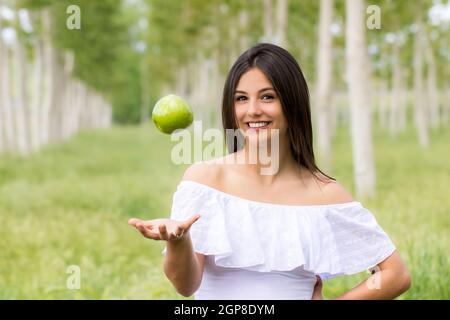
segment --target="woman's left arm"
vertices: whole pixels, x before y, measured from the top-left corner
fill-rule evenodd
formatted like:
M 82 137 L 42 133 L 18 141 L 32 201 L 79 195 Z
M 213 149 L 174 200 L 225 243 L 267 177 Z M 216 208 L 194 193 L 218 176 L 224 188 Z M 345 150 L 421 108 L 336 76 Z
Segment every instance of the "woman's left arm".
M 335 299 L 338 300 L 367 300 L 374 299 L 378 300 L 387 299 L 394 299 L 409 289 L 411 285 L 411 276 L 400 256 L 396 249 L 392 255 L 376 266 L 377 271 L 364 281 L 354 288 Z

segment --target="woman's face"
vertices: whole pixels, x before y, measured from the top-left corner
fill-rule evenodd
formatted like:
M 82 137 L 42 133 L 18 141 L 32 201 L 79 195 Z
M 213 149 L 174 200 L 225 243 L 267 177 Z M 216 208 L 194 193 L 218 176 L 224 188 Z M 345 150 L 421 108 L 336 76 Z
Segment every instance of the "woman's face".
M 272 84 L 263 72 L 257 68 L 252 68 L 242 75 L 237 85 L 234 97 L 234 104 L 238 125 L 250 143 L 270 139 L 273 134 L 272 129 L 278 129 L 280 139 L 284 138 L 287 133 L 287 122 L 283 114 L 281 102 L 274 89 Z M 267 129 L 261 131 L 261 136 L 258 131 L 262 129 Z M 269 133 L 267 137 L 266 131 Z

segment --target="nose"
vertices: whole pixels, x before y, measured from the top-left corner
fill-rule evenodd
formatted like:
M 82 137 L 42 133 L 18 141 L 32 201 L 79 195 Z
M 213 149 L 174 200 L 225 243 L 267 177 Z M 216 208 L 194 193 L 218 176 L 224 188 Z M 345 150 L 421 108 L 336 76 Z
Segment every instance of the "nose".
M 262 112 L 259 106 L 257 99 L 250 99 L 248 105 L 247 114 L 250 116 L 258 116 L 262 114 Z

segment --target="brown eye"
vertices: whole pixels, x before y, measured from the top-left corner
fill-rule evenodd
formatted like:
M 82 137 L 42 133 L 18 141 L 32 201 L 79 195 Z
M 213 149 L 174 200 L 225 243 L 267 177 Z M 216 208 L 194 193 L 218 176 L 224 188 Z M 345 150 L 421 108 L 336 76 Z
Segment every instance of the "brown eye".
M 267 94 L 262 96 L 262 100 L 270 100 L 274 99 L 274 96 Z
M 234 99 L 237 101 L 243 101 L 247 98 L 244 96 L 238 96 Z

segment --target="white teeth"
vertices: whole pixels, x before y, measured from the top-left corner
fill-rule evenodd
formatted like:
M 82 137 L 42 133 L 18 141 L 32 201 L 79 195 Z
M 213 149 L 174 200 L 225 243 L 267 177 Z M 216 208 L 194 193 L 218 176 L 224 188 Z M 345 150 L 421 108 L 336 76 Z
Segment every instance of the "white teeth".
M 252 128 L 262 127 L 267 125 L 270 123 L 268 122 L 251 122 L 247 124 Z

